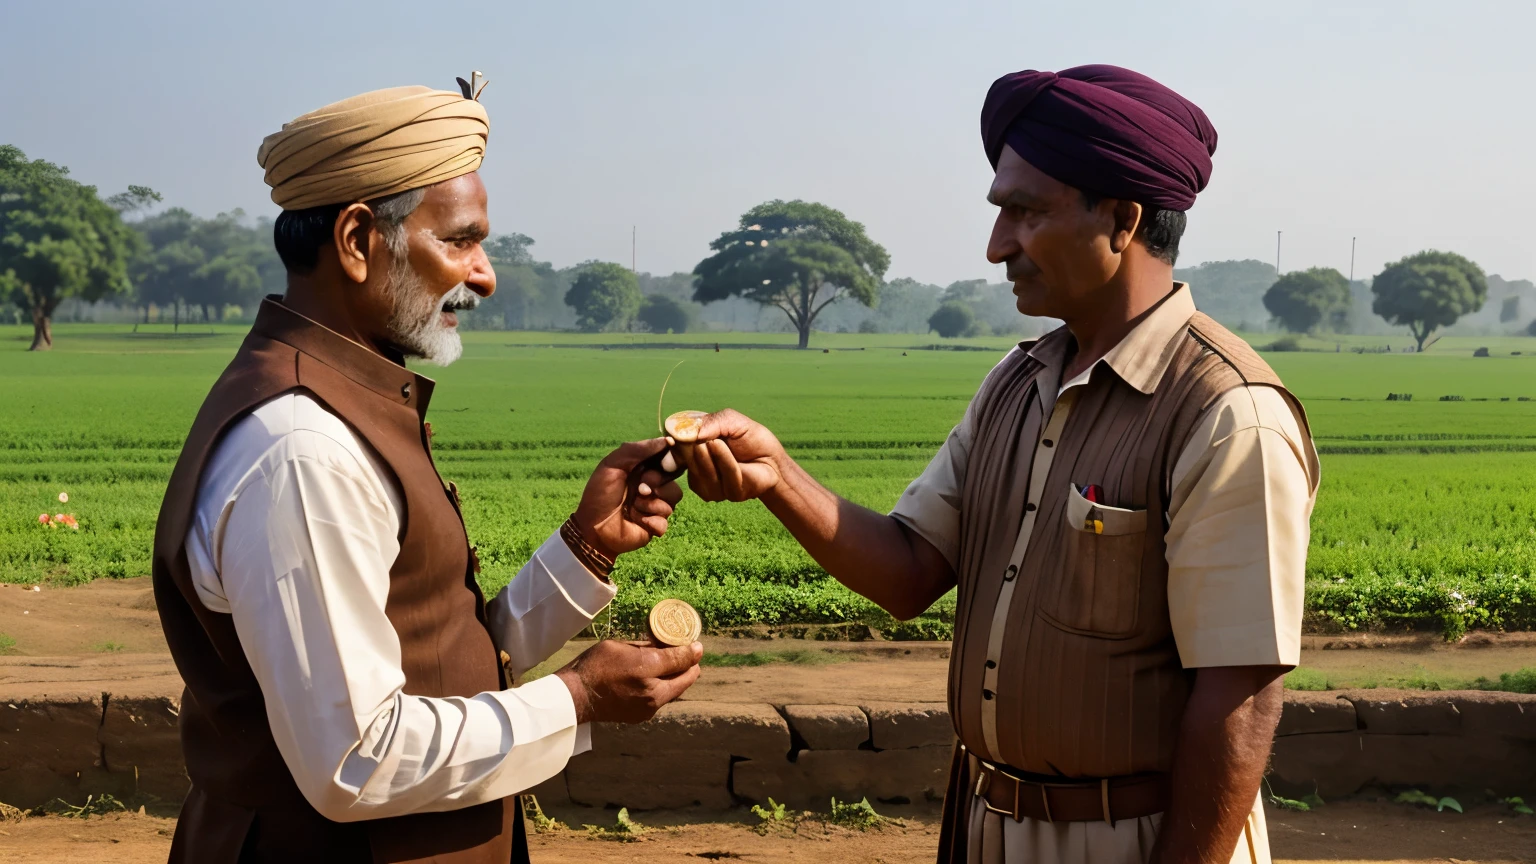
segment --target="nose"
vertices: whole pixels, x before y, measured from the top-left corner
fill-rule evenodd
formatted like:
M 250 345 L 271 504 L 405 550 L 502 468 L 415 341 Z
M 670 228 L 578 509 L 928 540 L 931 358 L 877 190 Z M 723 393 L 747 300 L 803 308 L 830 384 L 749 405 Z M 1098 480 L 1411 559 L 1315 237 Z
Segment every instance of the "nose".
M 496 275 L 487 255 L 482 247 L 476 246 L 474 257 L 472 261 L 470 271 L 464 282 L 469 288 L 482 298 L 488 298 L 492 296 L 496 288 Z
M 986 254 L 987 260 L 993 264 L 1003 264 L 1021 252 L 1022 249 L 1013 230 L 1013 222 L 1006 217 L 1006 211 L 999 210 L 987 247 Z

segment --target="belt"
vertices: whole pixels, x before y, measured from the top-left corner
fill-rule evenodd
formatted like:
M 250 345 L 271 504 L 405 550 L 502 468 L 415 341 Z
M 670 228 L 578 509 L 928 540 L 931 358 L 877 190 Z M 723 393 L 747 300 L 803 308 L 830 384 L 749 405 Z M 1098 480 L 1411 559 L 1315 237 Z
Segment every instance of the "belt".
M 1117 819 L 1134 819 L 1166 811 L 1170 790 L 1168 773 L 1155 772 L 1094 780 L 1035 781 L 1019 776 L 1007 768 L 976 759 L 979 769 L 974 793 L 983 799 L 987 811 L 1012 817 L 1016 823 L 1026 817 L 1047 822 L 1084 822 L 1102 820 L 1113 826 Z

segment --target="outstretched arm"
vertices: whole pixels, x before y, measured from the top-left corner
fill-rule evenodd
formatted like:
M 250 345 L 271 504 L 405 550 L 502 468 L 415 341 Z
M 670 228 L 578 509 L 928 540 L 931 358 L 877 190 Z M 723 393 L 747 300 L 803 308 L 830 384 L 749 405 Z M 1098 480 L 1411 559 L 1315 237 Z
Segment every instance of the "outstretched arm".
M 550 536 L 502 591 L 487 604 L 488 624 L 499 648 L 510 657 L 509 674 L 517 678 L 552 655 L 586 627 L 612 600 L 617 590 L 605 573 L 595 573 L 584 566 L 558 531 Z M 598 464 L 587 484 L 573 518 L 583 538 L 611 559 L 640 547 L 666 531 L 667 519 L 682 496 L 680 486 L 659 472 L 642 468 L 643 462 L 665 449 L 669 439 L 659 438 L 621 445 Z
M 845 585 L 900 619 L 911 618 L 921 613 L 955 584 L 954 572 L 942 552 L 897 519 L 847 501 L 824 487 L 798 465 L 768 429 L 735 411 L 725 410 L 704 418 L 696 441 L 679 443 L 675 449 L 687 467 L 689 488 L 706 501 L 760 499 L 823 568 Z

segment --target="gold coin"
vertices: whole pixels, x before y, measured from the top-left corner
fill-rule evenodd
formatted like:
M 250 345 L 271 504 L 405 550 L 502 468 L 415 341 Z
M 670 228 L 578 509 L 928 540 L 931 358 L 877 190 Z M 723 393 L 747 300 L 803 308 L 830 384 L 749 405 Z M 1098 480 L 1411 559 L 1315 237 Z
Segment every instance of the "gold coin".
M 664 423 L 664 431 L 675 440 L 681 443 L 689 443 L 696 442 L 704 418 L 708 416 L 706 412 L 694 411 L 681 411 L 668 416 Z
M 648 621 L 651 634 L 658 643 L 669 646 L 678 646 L 687 645 L 698 640 L 702 634 L 702 621 L 696 610 L 687 602 L 677 599 L 670 598 L 658 602 L 650 611 Z

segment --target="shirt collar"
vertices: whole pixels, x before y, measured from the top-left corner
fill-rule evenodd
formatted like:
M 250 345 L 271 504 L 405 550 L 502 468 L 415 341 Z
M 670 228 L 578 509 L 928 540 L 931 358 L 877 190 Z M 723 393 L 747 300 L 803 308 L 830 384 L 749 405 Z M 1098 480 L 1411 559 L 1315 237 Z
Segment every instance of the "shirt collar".
M 356 383 L 394 402 L 408 406 L 424 417 L 435 384 L 432 380 L 408 370 L 400 361 L 382 356 L 286 306 L 279 295 L 268 295 L 262 302 L 252 329 L 255 333 L 285 344 L 313 357 Z
M 1177 336 L 1197 310 L 1187 283 L 1175 282 L 1173 291 L 1146 313 L 1130 332 L 1096 364 L 1107 364 L 1127 383 L 1144 394 L 1151 394 L 1166 371 L 1178 348 Z M 1073 341 L 1070 332 L 1064 326 L 1037 341 L 1027 352 L 1033 358 L 1060 374 Z

